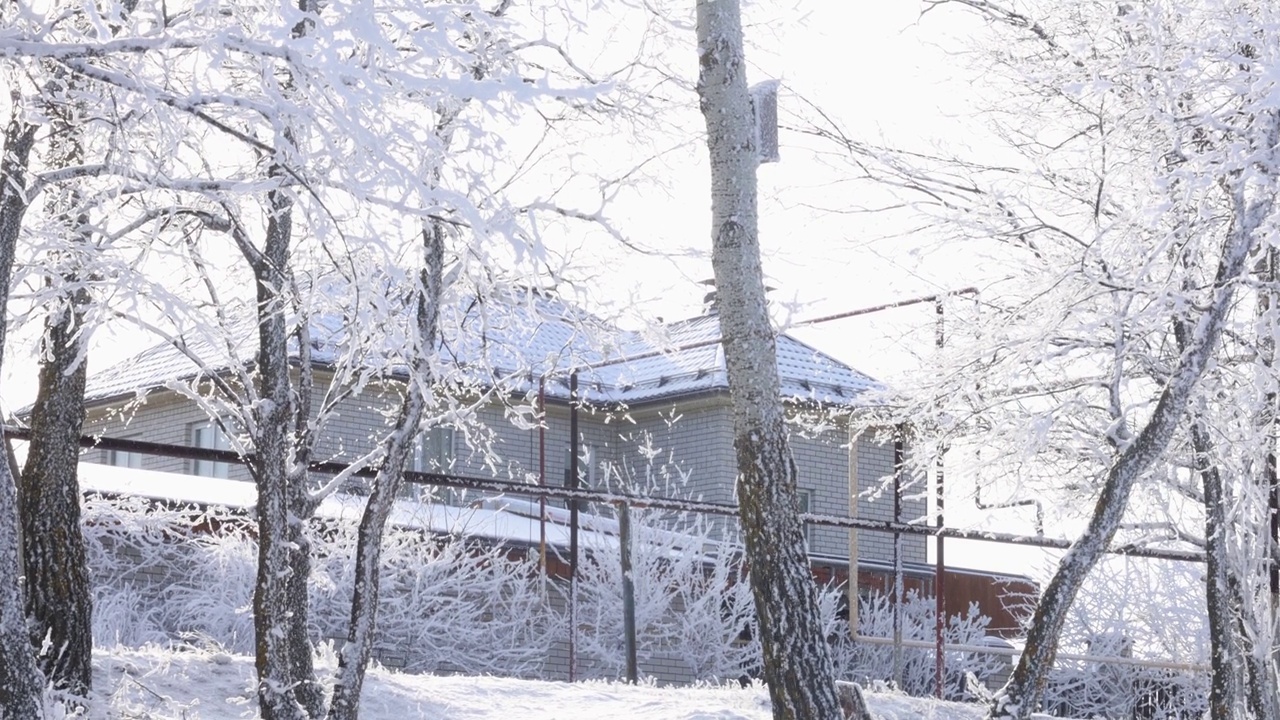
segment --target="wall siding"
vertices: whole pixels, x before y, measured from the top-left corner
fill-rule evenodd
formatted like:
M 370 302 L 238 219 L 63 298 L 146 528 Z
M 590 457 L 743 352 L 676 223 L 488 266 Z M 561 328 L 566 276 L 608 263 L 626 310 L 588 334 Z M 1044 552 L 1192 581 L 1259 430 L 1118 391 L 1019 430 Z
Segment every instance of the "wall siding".
M 733 447 L 733 426 L 727 397 L 720 395 L 627 411 L 583 410 L 578 421 L 582 445 L 591 450 L 590 467 L 580 469 L 586 485 L 724 503 L 735 502 L 736 458 Z M 538 429 L 521 428 L 507 419 L 505 407 L 495 403 L 477 409 L 475 419 L 488 435 L 488 453 L 477 430 L 454 433 L 452 473 L 538 483 L 540 446 Z M 811 512 L 846 517 L 849 505 L 847 432 L 835 429 L 813 435 L 794 432 L 790 439 L 798 471 L 799 487 L 812 493 Z M 350 461 L 369 451 L 387 430 L 400 400 L 395 388 L 374 388 L 340 403 L 326 424 L 316 448 L 316 460 Z M 175 393 L 159 390 L 128 415 L 99 409 L 89 412 L 85 432 L 183 445 L 191 444 L 191 427 L 208 420 L 203 410 Z M 892 478 L 894 471 L 893 441 L 883 433 L 867 432 L 860 435 L 858 450 L 859 518 L 893 520 Z M 569 411 L 564 405 L 548 404 L 544 436 L 546 483 L 558 487 L 565 481 L 569 447 Z M 847 559 L 849 538 L 845 529 L 813 526 L 809 531 L 811 554 Z M 926 514 L 925 486 L 918 477 L 905 479 L 902 521 L 920 520 Z M 893 535 L 859 530 L 860 556 L 888 562 L 893 556 Z M 193 461 L 147 456 L 142 461 L 143 469 L 192 474 Z M 903 538 L 904 561 L 925 562 L 926 538 L 916 536 Z M 723 536 L 737 532 L 734 518 L 712 519 Z M 108 463 L 108 451 L 87 450 L 86 461 Z M 464 492 L 438 493 L 455 504 L 473 499 Z M 228 476 L 238 480 L 250 480 L 244 466 L 232 465 Z M 321 402 L 318 388 L 314 403 Z

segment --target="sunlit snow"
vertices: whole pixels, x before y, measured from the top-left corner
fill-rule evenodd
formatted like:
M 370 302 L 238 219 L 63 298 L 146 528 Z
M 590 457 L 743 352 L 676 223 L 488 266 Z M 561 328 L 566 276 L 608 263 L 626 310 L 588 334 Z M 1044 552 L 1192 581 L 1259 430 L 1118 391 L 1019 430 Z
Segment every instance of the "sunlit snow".
M 602 717 L 635 720 L 766 720 L 772 717 L 766 688 L 758 685 L 744 688 L 734 685 L 715 687 L 679 688 L 599 682 L 570 683 L 484 677 L 419 675 L 395 672 L 373 667 L 367 679 L 361 705 L 361 717 L 366 720 L 408 720 L 415 717 L 436 720 L 595 720 Z M 100 651 L 95 659 L 97 696 L 92 716 L 171 718 L 206 720 L 255 717 L 252 658 L 202 651 L 177 652 L 154 649 Z M 873 716 L 887 720 L 975 720 L 983 715 L 982 707 L 873 691 L 866 696 Z M 331 656 L 320 664 L 321 673 L 333 671 Z

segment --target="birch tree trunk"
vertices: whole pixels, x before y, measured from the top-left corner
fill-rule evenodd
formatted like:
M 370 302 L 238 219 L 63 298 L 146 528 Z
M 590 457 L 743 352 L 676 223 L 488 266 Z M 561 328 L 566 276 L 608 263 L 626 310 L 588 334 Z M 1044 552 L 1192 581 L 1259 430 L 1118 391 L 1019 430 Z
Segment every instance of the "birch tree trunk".
M 32 654 L 25 621 L 16 481 L 7 462 L 0 462 L 0 713 L 7 718 L 43 718 L 42 697 L 44 682 Z M 3 154 L 0 158 L 0 313 L 7 307 L 16 245 L 28 204 L 26 176 L 37 127 L 23 120 L 21 103 L 14 102 L 5 132 Z M 0 368 L 3 364 L 6 323 L 0 321 Z
M 788 443 L 786 421 L 781 402 L 774 333 L 767 314 L 757 228 L 757 153 L 753 115 L 747 83 L 740 10 L 737 0 L 698 0 L 696 5 L 699 64 L 698 94 L 707 130 L 711 164 L 713 268 L 733 413 L 738 475 L 738 498 L 763 653 L 763 668 L 776 720 L 827 720 L 843 717 L 835 689 L 833 664 L 820 625 L 815 588 L 805 549 L 796 490 L 796 470 Z

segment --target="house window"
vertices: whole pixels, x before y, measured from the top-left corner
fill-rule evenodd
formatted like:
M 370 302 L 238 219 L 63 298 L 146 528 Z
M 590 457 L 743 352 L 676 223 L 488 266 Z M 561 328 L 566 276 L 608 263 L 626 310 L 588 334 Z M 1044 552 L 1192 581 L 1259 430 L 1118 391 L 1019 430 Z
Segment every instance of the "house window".
M 198 423 L 191 426 L 191 443 L 193 447 L 218 450 L 230 450 L 230 441 L 219 425 L 211 421 L 210 422 Z M 227 463 L 204 460 L 195 460 L 192 467 L 194 475 L 206 477 L 221 478 L 227 478 L 229 474 L 229 467 Z
M 415 447 L 410 469 L 417 472 L 434 473 L 446 473 L 451 470 L 455 459 L 454 447 L 455 433 L 453 427 L 436 426 L 421 435 Z
M 140 453 L 117 450 L 110 450 L 108 453 L 108 464 L 113 466 L 137 469 L 142 469 L 142 454 Z M 134 437 L 121 438 L 135 440 L 140 438 Z
M 455 433 L 453 427 L 435 426 L 421 434 L 414 446 L 413 454 L 407 464 L 406 469 L 414 472 L 446 474 L 452 471 L 455 458 L 454 447 Z M 401 487 L 400 496 L 424 502 L 434 502 L 457 506 L 465 503 L 465 490 L 406 482 Z
M 801 513 L 807 513 L 811 512 L 812 500 L 813 491 L 808 489 L 798 489 L 797 494 L 799 508 Z M 803 535 L 807 546 L 812 544 L 811 533 L 811 524 L 803 521 L 802 526 Z

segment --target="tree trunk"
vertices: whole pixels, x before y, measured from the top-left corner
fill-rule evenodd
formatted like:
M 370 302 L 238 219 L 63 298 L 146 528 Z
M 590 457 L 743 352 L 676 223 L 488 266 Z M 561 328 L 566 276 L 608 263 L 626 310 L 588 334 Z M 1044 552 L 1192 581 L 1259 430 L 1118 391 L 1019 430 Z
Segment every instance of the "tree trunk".
M 308 582 L 311 569 L 311 546 L 306 522 L 315 510 L 307 487 L 309 451 L 302 431 L 309 419 L 309 399 L 299 398 L 290 375 L 288 315 L 292 314 L 291 297 L 294 288 L 290 262 L 294 200 L 287 190 L 277 189 L 267 192 L 267 229 L 261 253 L 241 244 L 254 273 L 257 297 L 259 347 L 256 360 L 260 398 L 252 409 L 255 425 L 253 471 L 258 497 L 259 563 L 254 600 L 259 706 L 264 720 L 298 720 L 323 717 L 325 705 L 324 690 L 316 680 L 310 636 Z M 285 127 L 277 155 L 266 174 L 277 181 L 289 177 L 285 164 L 296 138 L 291 127 Z M 296 0 L 301 19 L 292 30 L 292 38 L 302 38 L 310 32 L 319 9 L 317 0 Z M 293 85 L 291 77 L 285 77 L 281 84 L 286 93 Z M 300 348 L 302 363 L 310 363 L 305 348 Z M 300 383 L 304 391 L 309 392 L 309 383 Z M 304 379 L 311 368 L 302 368 Z
M 309 608 L 306 584 L 311 563 L 305 521 L 310 512 L 296 513 L 297 497 L 305 494 L 305 470 L 295 471 L 299 465 L 305 468 L 294 434 L 296 408 L 290 373 L 287 317 L 291 279 L 288 272 L 292 223 L 292 199 L 283 191 L 268 192 L 268 226 L 262 254 L 249 258 L 256 279 L 259 345 L 256 362 L 260 399 L 254 406 L 254 453 L 249 465 L 256 485 L 259 558 L 254 600 L 259 705 L 264 720 L 297 720 L 323 715 L 323 694 L 315 681 L 310 640 L 306 632 Z
M 843 716 L 835 688 L 833 663 L 820 626 L 815 587 L 806 554 L 796 492 L 796 470 L 788 444 L 786 421 L 781 402 L 774 333 L 767 314 L 757 232 L 756 156 L 754 121 L 746 79 L 740 9 L 737 0 L 697 0 L 697 33 L 700 71 L 698 83 L 701 110 L 706 122 L 711 163 L 713 260 L 720 320 L 733 412 L 738 474 L 738 497 L 763 653 L 764 671 L 776 720 L 832 720 Z
M 1267 388 L 1254 423 L 1266 440 L 1255 462 L 1256 469 L 1251 478 L 1256 485 L 1256 494 L 1267 506 L 1265 521 L 1252 528 L 1257 545 L 1268 549 L 1263 555 L 1272 561 L 1265 564 L 1257 579 L 1268 587 L 1264 596 L 1271 600 L 1260 619 L 1256 610 L 1245 610 L 1244 603 L 1247 599 L 1237 593 L 1243 585 L 1243 572 L 1237 571 L 1237 582 L 1227 586 L 1237 591 L 1233 599 L 1239 608 L 1237 616 L 1242 622 L 1249 620 L 1248 631 L 1241 634 L 1245 664 L 1249 671 L 1245 675 L 1249 708 L 1257 720 L 1276 720 L 1280 715 L 1280 690 L 1277 686 L 1275 658 L 1277 651 L 1276 641 L 1277 579 L 1274 563 L 1277 522 L 1277 471 L 1276 436 L 1278 407 L 1277 380 L 1275 376 L 1277 313 L 1280 309 L 1280 292 L 1277 288 L 1277 274 L 1280 270 L 1280 252 L 1273 245 L 1267 247 L 1259 264 L 1259 294 L 1255 333 L 1257 349 L 1257 362 L 1260 366 L 1259 386 Z M 1257 608 L 1252 602 L 1248 608 Z
M 1196 470 L 1201 476 L 1204 492 L 1207 576 L 1206 601 L 1208 615 L 1211 652 L 1211 678 L 1209 702 L 1210 720 L 1231 720 L 1234 716 L 1232 709 L 1241 697 L 1236 642 L 1238 624 L 1232 621 L 1236 614 L 1229 591 L 1226 508 L 1222 477 L 1212 459 L 1212 447 L 1208 434 L 1197 416 L 1192 422 L 1191 431 Z
M 385 526 L 403 481 L 403 467 L 411 455 L 426 405 L 425 389 L 431 382 L 430 356 L 436 346 L 440 301 L 442 291 L 443 227 L 437 220 L 424 235 L 425 266 L 420 276 L 421 284 L 417 291 L 416 324 L 417 344 L 410 362 L 411 374 L 407 384 L 406 395 L 396 424 L 386 443 L 386 454 L 362 516 L 358 534 L 353 593 L 347 642 L 339 656 L 339 667 L 329 710 L 329 720 L 356 720 L 365 671 L 371 654 L 376 623 L 380 576 L 378 572 Z
M 1041 696 L 1056 655 L 1059 637 L 1069 609 L 1085 579 L 1114 536 L 1127 507 L 1133 486 L 1165 449 L 1184 413 L 1195 387 L 1211 359 L 1222 332 L 1238 279 L 1245 272 L 1247 259 L 1257 243 L 1258 228 L 1269 215 L 1273 200 L 1265 197 L 1253 204 L 1237 203 L 1236 212 L 1216 274 L 1211 301 L 1194 328 L 1175 369 L 1159 397 L 1150 419 L 1129 445 L 1124 448 L 1110 468 L 1086 530 L 1065 555 L 1042 597 L 1030 625 L 1025 648 L 1007 685 L 993 698 L 989 718 L 1029 718 Z
M 62 280 L 70 289 L 46 321 L 37 398 L 31 414 L 32 440 L 19 482 L 30 631 L 43 671 L 55 687 L 85 697 L 92 684 L 92 603 L 80 513 L 80 495 L 77 473 L 87 370 L 84 312 L 90 296 L 83 287 L 77 249 L 67 251 Z M 48 150 L 48 166 L 59 169 L 84 163 L 79 101 L 47 102 L 53 129 Z M 84 229 L 89 219 L 80 207 L 80 194 L 72 187 L 51 199 L 49 211 L 65 230 L 69 243 L 86 247 L 91 242 Z M 79 84 L 65 72 L 55 68 L 52 76 L 71 89 Z M 57 254 L 50 258 L 50 265 L 57 264 Z
M 83 697 L 91 688 L 92 660 L 91 595 L 80 516 L 80 498 L 77 473 L 87 363 L 80 358 L 80 310 L 86 294 L 80 290 L 62 312 L 48 320 L 44 349 L 47 356 L 40 367 L 38 395 L 31 415 L 32 438 L 20 481 L 27 601 L 31 638 L 38 650 L 41 667 L 55 687 Z
M 0 464 L 0 714 L 8 718 L 43 718 L 42 701 L 44 681 L 32 654 L 25 620 L 16 481 L 7 462 Z M 16 245 L 28 201 L 26 194 L 26 174 L 37 127 L 23 120 L 21 103 L 15 103 L 5 132 L 3 154 L 0 160 L 0 313 L 7 307 Z M 0 368 L 2 365 L 6 323 L 0 321 Z

